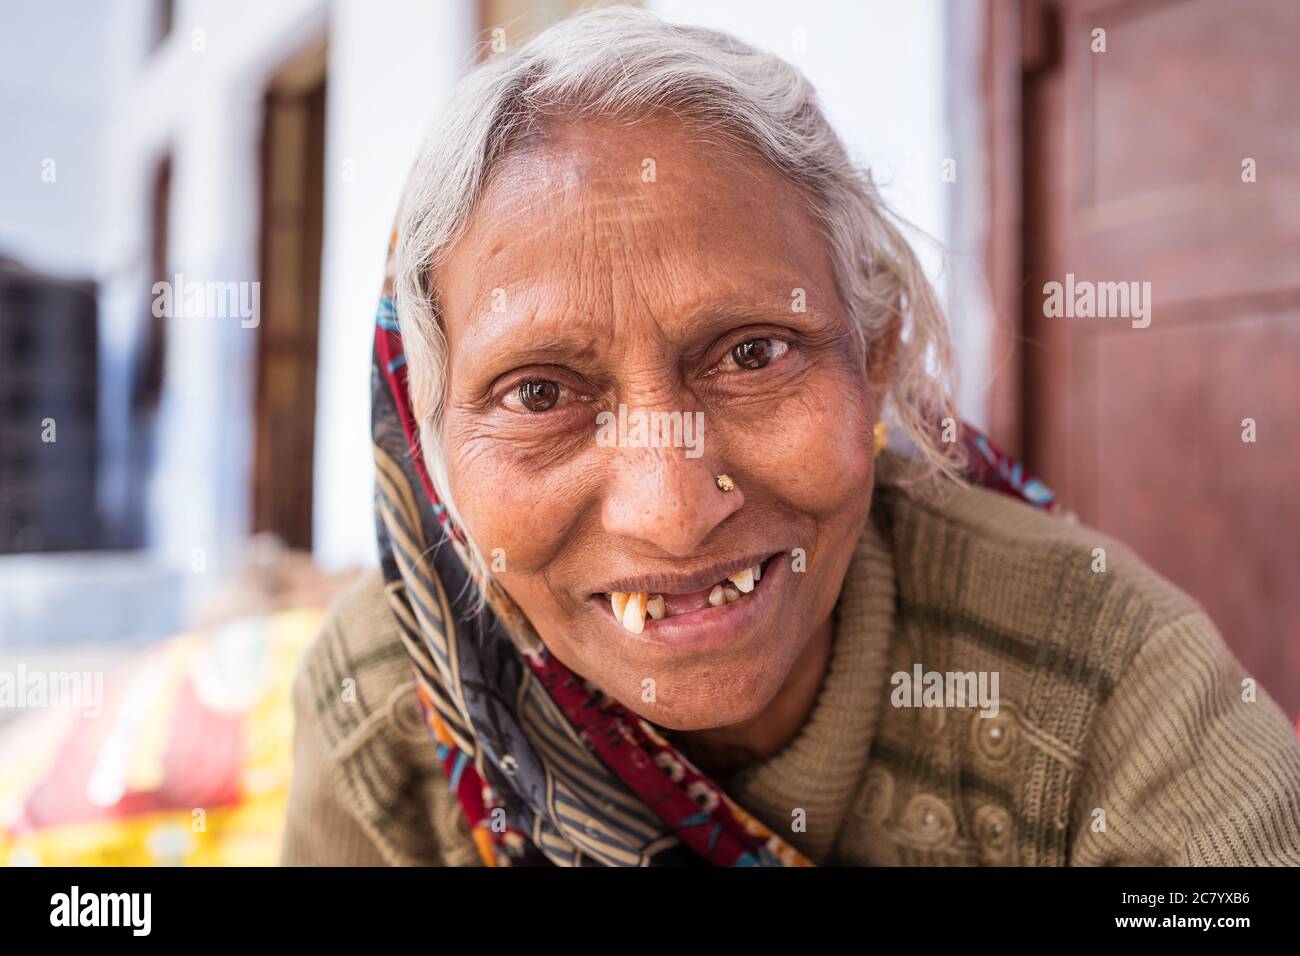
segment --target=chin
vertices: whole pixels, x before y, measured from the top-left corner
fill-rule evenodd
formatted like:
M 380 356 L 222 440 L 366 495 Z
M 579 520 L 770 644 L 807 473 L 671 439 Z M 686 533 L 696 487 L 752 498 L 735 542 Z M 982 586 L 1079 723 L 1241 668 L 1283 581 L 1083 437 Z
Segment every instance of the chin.
M 629 709 L 657 726 L 676 731 L 694 731 L 740 725 L 755 718 L 769 706 L 780 690 L 799 649 L 793 646 L 780 653 L 769 652 L 740 662 L 714 661 L 676 668 L 656 683 L 656 700 L 649 702 L 642 699 L 639 681 L 633 683 L 629 700 L 623 702 Z

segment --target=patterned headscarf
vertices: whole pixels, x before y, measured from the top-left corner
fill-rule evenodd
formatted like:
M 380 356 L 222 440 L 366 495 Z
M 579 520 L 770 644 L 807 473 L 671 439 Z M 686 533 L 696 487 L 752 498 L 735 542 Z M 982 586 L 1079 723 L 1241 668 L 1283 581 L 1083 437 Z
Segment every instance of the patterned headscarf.
M 393 294 L 394 235 L 376 321 L 372 375 L 372 430 L 376 472 L 377 533 L 387 596 L 412 662 L 423 712 L 449 784 L 465 813 L 479 853 L 486 865 L 633 865 L 812 866 L 812 861 L 733 801 L 649 723 L 570 670 L 549 652 L 521 611 L 494 582 L 473 580 L 465 539 L 434 492 L 419 451 L 419 432 L 408 395 L 406 361 Z M 996 453 L 983 436 L 968 429 L 960 437 L 972 453 L 973 479 L 1052 509 L 1051 492 Z M 474 600 L 481 584 L 486 602 Z

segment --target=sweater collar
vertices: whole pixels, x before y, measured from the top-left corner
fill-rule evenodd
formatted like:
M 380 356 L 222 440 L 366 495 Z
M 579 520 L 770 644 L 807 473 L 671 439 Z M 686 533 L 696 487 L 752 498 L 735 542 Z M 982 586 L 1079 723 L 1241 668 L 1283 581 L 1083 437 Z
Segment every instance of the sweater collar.
M 896 609 L 896 586 L 892 547 L 887 530 L 879 526 L 880 499 L 876 500 L 851 560 L 835 610 L 832 648 L 825 679 L 803 728 L 782 749 L 719 782 L 734 800 L 785 836 L 814 862 L 826 862 L 864 772 L 884 696 Z M 805 810 L 806 832 L 788 833 L 795 809 Z

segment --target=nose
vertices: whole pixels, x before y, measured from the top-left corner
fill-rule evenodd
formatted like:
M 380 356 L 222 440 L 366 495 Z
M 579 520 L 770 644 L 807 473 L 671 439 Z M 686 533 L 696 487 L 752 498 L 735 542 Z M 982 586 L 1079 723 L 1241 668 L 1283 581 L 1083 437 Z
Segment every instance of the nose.
M 673 557 L 698 555 L 702 544 L 715 528 L 744 505 L 744 495 L 739 485 L 729 492 L 720 490 L 708 457 L 690 458 L 679 448 L 609 448 L 614 464 L 602 510 L 603 526 L 608 533 L 647 545 L 654 550 Z

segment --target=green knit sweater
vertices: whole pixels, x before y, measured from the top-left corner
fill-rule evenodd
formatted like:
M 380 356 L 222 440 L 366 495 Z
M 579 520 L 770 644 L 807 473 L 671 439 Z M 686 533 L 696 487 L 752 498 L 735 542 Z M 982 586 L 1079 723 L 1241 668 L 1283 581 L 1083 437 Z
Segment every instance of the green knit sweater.
M 832 657 L 815 705 L 798 735 L 779 752 L 718 782 L 737 800 L 819 864 L 866 865 L 1300 865 L 1300 745 L 1277 705 L 1243 672 L 1199 607 L 1111 538 L 993 492 L 955 486 L 936 496 L 904 482 L 907 466 L 887 454 L 880 459 L 873 509 L 837 603 Z M 295 680 L 295 763 L 283 848 L 285 864 L 354 865 L 480 865 L 479 857 L 423 724 L 408 661 L 376 570 L 339 599 Z M 907 680 L 920 675 L 966 675 L 997 691 L 996 716 L 981 716 L 980 704 L 936 706 Z

